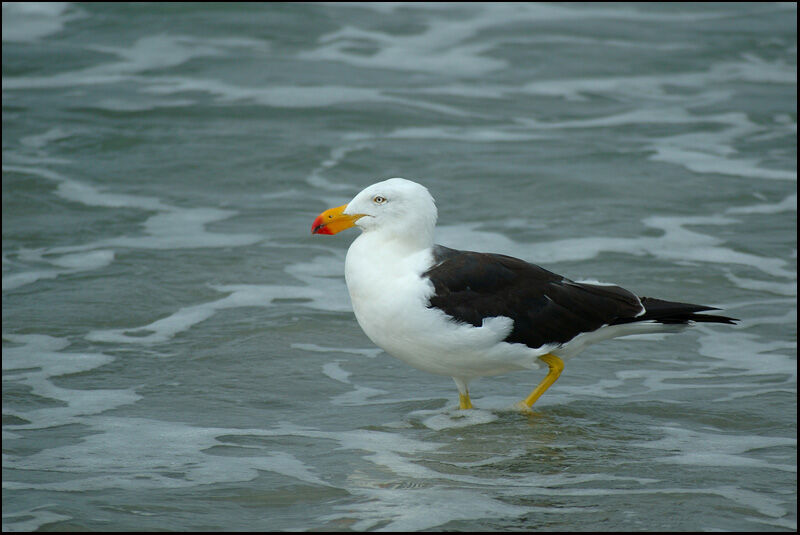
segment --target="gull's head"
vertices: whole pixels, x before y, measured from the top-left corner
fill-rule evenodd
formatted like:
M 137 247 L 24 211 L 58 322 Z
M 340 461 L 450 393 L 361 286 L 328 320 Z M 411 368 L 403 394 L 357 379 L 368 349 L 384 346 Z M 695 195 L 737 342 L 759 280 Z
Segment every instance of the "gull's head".
M 412 181 L 401 178 L 392 178 L 367 187 L 354 197 L 348 204 L 325 211 L 316 218 L 312 226 L 312 234 L 334 234 L 351 227 L 356 226 L 365 231 L 380 231 L 388 235 L 430 238 L 431 240 L 437 217 L 437 211 L 433 198 L 425 187 Z

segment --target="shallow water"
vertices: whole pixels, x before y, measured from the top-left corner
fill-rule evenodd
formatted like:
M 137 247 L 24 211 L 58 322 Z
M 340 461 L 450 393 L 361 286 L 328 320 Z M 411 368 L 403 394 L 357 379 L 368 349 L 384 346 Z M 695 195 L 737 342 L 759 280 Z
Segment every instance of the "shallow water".
M 3 4 L 3 530 L 796 530 L 796 258 L 796 4 L 267 4 Z M 513 254 L 570 277 L 618 283 L 640 294 L 717 306 L 742 320 L 738 326 L 704 325 L 678 335 L 610 341 L 590 348 L 573 361 L 529 417 L 510 410 L 542 377 L 537 371 L 475 381 L 471 388 L 476 411 L 459 412 L 453 381 L 411 369 L 373 346 L 354 322 L 343 277 L 343 257 L 354 235 L 310 236 L 311 220 L 324 209 L 344 203 L 364 186 L 395 175 L 427 184 L 440 206 L 438 241 L 447 246 Z

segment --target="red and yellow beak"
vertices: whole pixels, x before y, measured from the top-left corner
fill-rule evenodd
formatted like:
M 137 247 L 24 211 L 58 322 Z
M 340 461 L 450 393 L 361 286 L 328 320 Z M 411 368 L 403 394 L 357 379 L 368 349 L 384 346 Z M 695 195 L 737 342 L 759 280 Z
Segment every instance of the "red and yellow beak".
M 319 215 L 314 221 L 312 225 L 312 234 L 327 234 L 332 235 L 355 225 L 356 221 L 363 216 L 362 214 L 352 215 L 348 215 L 343 213 L 347 206 L 346 204 L 341 206 L 327 210 Z

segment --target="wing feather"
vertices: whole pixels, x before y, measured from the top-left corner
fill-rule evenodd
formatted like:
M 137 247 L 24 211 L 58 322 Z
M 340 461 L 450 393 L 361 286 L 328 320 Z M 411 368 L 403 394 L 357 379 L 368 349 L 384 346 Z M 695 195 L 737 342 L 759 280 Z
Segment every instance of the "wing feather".
M 431 297 L 429 306 L 439 308 L 459 322 L 480 326 L 484 318 L 504 316 L 514 320 L 514 328 L 505 340 L 511 343 L 523 343 L 534 349 L 546 344 L 564 344 L 582 332 L 589 332 L 612 323 L 634 321 L 644 310 L 638 296 L 620 287 L 580 283 L 572 281 L 533 264 L 505 255 L 460 251 L 436 245 L 434 250 L 435 264 L 424 274 L 433 282 L 435 293 Z

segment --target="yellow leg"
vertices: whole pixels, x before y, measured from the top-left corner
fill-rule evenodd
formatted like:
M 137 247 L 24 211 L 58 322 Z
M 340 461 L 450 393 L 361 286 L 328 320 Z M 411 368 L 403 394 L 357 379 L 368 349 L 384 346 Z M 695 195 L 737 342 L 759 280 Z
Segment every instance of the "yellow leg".
M 549 354 L 538 357 L 548 365 L 549 370 L 547 375 L 525 400 L 521 401 L 517 405 L 520 409 L 529 410 L 532 406 L 547 389 L 557 380 L 564 368 L 564 362 L 557 356 Z
M 473 407 L 468 392 L 464 394 L 459 393 L 459 408 L 463 410 L 466 409 L 472 409 Z
M 469 395 L 468 386 L 468 380 L 462 379 L 463 378 L 452 377 L 458 389 L 459 393 L 459 407 L 461 410 L 473 408 Z

